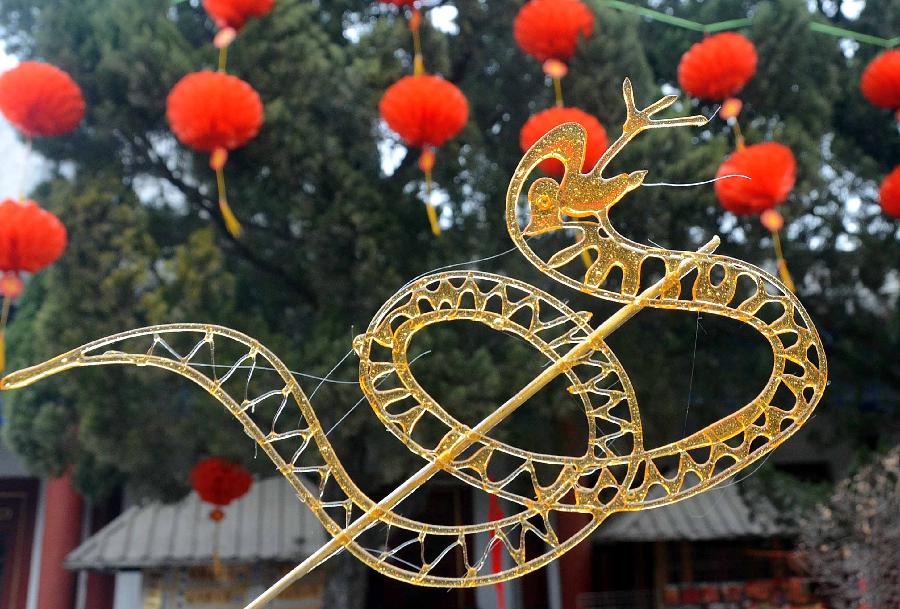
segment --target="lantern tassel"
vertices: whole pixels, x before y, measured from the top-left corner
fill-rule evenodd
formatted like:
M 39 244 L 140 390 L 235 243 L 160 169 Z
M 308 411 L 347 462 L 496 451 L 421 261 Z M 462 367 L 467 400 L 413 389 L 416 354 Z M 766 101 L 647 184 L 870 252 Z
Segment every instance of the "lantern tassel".
M 774 248 L 775 250 L 779 275 L 782 281 L 789 290 L 793 293 L 797 290 L 796 289 L 785 258 L 784 258 L 779 231 L 772 231 Z
M 0 310 L 0 372 L 4 372 L 6 363 L 5 352 L 5 335 L 12 299 L 8 294 L 4 294 L 2 302 L 2 310 Z
M 426 181 L 426 210 L 432 233 L 438 238 L 441 234 L 441 229 L 438 220 L 437 214 L 431 200 L 432 186 L 432 175 L 430 167 L 425 173 Z
M 438 221 L 438 217 L 431 200 L 432 194 L 432 172 L 435 162 L 435 151 L 429 146 L 424 147 L 418 163 L 425 176 L 426 190 L 426 210 L 432 233 L 438 238 L 441 234 L 441 229 Z
M 235 238 L 239 238 L 243 230 L 241 225 L 231 208 L 227 200 L 227 193 L 225 184 L 224 169 L 224 165 L 227 159 L 227 151 L 223 148 L 217 148 L 211 155 L 210 165 L 215 170 L 218 193 L 218 200 L 220 212 L 222 215 L 227 231 Z

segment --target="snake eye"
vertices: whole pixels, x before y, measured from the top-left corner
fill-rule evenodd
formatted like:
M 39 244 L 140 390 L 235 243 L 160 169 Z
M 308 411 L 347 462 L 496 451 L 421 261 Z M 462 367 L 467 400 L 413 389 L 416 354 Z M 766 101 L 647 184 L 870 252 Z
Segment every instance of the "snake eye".
M 542 193 L 536 197 L 535 206 L 540 210 L 544 211 L 548 210 L 552 207 L 553 203 L 552 199 L 548 194 Z

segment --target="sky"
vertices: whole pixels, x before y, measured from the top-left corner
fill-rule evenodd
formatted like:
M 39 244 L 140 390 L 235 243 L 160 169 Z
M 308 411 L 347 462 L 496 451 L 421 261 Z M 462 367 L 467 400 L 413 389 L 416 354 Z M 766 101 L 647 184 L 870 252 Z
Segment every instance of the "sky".
M 28 191 L 36 185 L 41 174 L 41 162 L 39 157 L 32 155 L 31 161 L 28 165 L 28 172 L 25 172 L 26 166 L 26 151 L 25 146 L 12 127 L 4 118 L 0 117 L 0 159 L 3 159 L 3 168 L 0 172 L 0 199 L 17 198 Z M 15 58 L 6 53 L 2 41 L 0 41 L 0 73 L 15 66 L 17 62 Z

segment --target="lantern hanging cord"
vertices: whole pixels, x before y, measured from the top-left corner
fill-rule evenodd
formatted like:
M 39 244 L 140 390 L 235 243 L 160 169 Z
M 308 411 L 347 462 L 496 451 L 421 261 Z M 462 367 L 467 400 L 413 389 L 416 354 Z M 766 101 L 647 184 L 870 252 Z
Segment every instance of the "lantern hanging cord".
M 555 98 L 555 102 L 557 107 L 563 107 L 564 103 L 561 80 L 560 76 L 552 76 Z
M 418 9 L 414 8 L 409 19 L 409 27 L 413 41 L 413 49 L 414 53 L 413 62 L 413 72 L 415 76 L 423 75 L 425 72 L 424 58 L 422 48 L 420 29 L 422 17 L 422 13 Z
M 27 184 L 29 173 L 29 167 L 33 149 L 33 140 L 31 136 L 26 136 L 25 150 L 24 151 L 22 168 L 20 174 L 20 182 L 18 190 L 19 200 L 25 200 Z
M 224 45 L 219 49 L 218 60 L 218 71 L 224 73 L 226 72 L 228 55 L 228 45 Z

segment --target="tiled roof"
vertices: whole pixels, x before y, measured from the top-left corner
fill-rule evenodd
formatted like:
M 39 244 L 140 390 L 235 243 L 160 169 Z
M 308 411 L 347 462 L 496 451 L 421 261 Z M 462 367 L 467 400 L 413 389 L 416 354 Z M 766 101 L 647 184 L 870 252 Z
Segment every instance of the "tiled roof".
M 760 505 L 751 508 L 734 483 L 724 482 L 719 486 L 679 502 L 655 509 L 614 514 L 598 528 L 593 537 L 594 541 L 600 543 L 654 541 L 696 541 L 775 536 L 781 531 L 774 521 L 775 511 L 769 502 L 762 499 Z
M 215 551 L 223 563 L 243 563 L 259 561 L 300 561 L 326 542 L 323 528 L 282 477 L 257 481 L 246 495 L 225 508 L 226 517 L 216 524 L 208 517 L 213 506 L 202 502 L 195 492 L 174 504 L 153 503 L 131 507 L 69 554 L 65 565 L 72 569 L 105 569 L 114 570 L 211 564 Z

